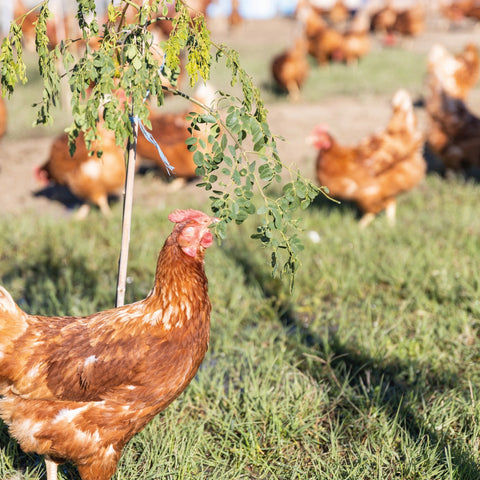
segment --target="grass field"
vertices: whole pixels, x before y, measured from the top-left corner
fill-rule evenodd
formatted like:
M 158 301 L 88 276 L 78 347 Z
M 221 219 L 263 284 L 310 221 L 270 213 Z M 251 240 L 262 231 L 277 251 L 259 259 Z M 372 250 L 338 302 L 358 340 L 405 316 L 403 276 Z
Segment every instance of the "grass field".
M 227 240 L 208 249 L 206 261 L 213 311 L 210 349 L 197 376 L 183 395 L 127 445 L 115 478 L 124 480 L 183 479 L 238 480 L 242 479 L 475 480 L 480 479 L 480 375 L 477 363 L 480 358 L 480 223 L 478 219 L 478 183 L 429 175 L 423 186 L 399 199 L 396 227 L 390 228 L 382 215 L 365 231 L 358 230 L 356 210 L 348 204 L 336 205 L 321 198 L 302 214 L 304 252 L 293 292 L 271 276 L 266 253 L 249 239 L 250 225 L 229 228 Z M 120 239 L 120 205 L 115 205 L 113 218 L 108 222 L 96 211 L 86 223 L 27 212 L 19 216 L 0 215 L 0 282 L 28 313 L 51 315 L 84 315 L 113 306 Z M 305 100 L 314 102 L 331 95 L 374 93 L 389 94 L 402 85 L 419 92 L 424 72 L 421 55 L 396 49 L 369 56 L 353 71 L 341 66 L 314 71 L 305 91 Z M 126 302 L 142 299 L 151 288 L 157 252 L 171 229 L 166 210 L 135 208 Z M 41 457 L 23 454 L 2 426 L 0 430 L 0 478 L 45 479 Z M 262 84 L 268 83 L 268 74 L 257 53 L 247 56 L 246 66 Z M 16 119 L 9 138 L 20 138 L 32 119 L 22 113 Z M 38 97 L 29 94 L 13 98 L 11 108 L 21 112 Z M 59 479 L 79 479 L 74 467 L 61 467 Z M 265 98 L 277 102 L 286 99 L 265 88 Z M 60 129 L 63 120 L 46 132 Z M 176 207 L 189 207 L 188 198 Z
M 127 446 L 116 478 L 129 479 L 191 478 L 244 479 L 479 479 L 479 375 L 477 365 L 480 353 L 478 335 L 480 308 L 478 186 L 459 180 L 446 180 L 431 175 L 422 188 L 401 199 L 397 227 L 390 229 L 382 216 L 368 230 L 359 232 L 354 210 L 347 205 L 336 206 L 321 200 L 304 213 L 304 260 L 293 294 L 272 278 L 262 250 L 254 250 L 243 228 L 232 229 L 226 242 L 209 249 L 206 261 L 213 307 L 211 346 L 199 374 L 184 394 Z M 87 224 L 29 217 L 0 219 L 0 259 L 2 283 L 29 313 L 81 315 L 109 307 L 114 303 L 115 278 L 120 234 L 118 207 L 113 222 L 92 221 Z M 150 290 L 156 254 L 169 231 L 164 212 L 136 211 L 132 239 L 127 302 L 142 298 Z M 18 470 L 25 471 L 25 478 L 40 479 L 39 458 L 23 455 L 3 433 L 0 472 L 1 479 Z M 75 473 L 63 470 L 64 479 Z

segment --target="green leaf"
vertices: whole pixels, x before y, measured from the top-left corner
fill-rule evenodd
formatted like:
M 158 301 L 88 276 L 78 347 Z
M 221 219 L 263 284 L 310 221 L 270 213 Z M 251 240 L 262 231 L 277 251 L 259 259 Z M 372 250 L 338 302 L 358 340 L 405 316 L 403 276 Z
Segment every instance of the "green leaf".
M 240 174 L 238 170 L 235 170 L 233 173 L 232 178 L 233 182 L 238 185 L 242 184 L 241 183 L 241 178 Z
M 273 172 L 269 164 L 264 164 L 259 167 L 258 171 L 260 175 L 260 179 L 265 181 L 269 181 L 271 180 L 273 176 Z
M 198 166 L 202 166 L 204 163 L 204 156 L 202 152 L 197 150 L 194 154 L 193 156 L 193 160 L 196 165 Z
M 132 61 L 132 64 L 135 69 L 136 70 L 140 70 L 142 66 L 142 62 L 138 56 L 135 56 Z
M 221 139 L 221 149 L 224 150 L 226 149 L 228 142 L 227 136 L 224 134 Z

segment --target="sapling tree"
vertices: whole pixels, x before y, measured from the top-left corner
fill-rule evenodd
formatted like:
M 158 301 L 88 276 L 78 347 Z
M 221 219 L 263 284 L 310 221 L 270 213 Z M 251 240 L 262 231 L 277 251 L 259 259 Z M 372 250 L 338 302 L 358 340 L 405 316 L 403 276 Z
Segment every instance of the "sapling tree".
M 67 128 L 73 153 L 75 138 L 83 131 L 88 147 L 97 137 L 96 127 L 100 119 L 115 133 L 118 144 L 127 145 L 127 170 L 134 160 L 136 133 L 140 122 L 149 128 L 148 102 L 155 102 L 158 107 L 163 106 L 165 91 L 196 101 L 177 87 L 175 80 L 180 68 L 180 57 L 184 56 L 190 87 L 210 79 L 210 69 L 213 62 L 223 62 L 231 73 L 230 84 L 218 90 L 215 105 L 202 105 L 203 113 L 193 113 L 189 116 L 191 137 L 185 142 L 193 154 L 199 178 L 198 187 L 208 190 L 211 208 L 222 220 L 216 227 L 217 236 L 224 239 L 229 222 L 240 224 L 255 214 L 259 220 L 251 237 L 269 249 L 273 275 L 287 274 L 292 280 L 299 265 L 299 253 L 302 247 L 298 234 L 299 227 L 297 209 L 306 209 L 321 190 L 282 161 L 277 150 L 277 138 L 270 131 L 267 120 L 267 111 L 258 89 L 241 65 L 238 53 L 224 44 L 217 44 L 212 40 L 203 16 L 193 14 L 186 0 L 176 0 L 173 15 L 169 16 L 173 0 L 123 0 L 116 4 L 109 3 L 106 18 L 98 16 L 94 0 L 77 0 L 78 37 L 64 39 L 52 48 L 47 33 L 47 23 L 52 16 L 48 0 L 44 0 L 37 6 L 39 13 L 35 28 L 38 67 L 43 80 L 43 95 L 35 106 L 37 111 L 36 125 L 51 122 L 55 106 L 59 104 L 61 77 L 67 78 L 71 96 L 72 124 Z M 13 20 L 8 36 L 3 40 L 0 59 L 2 95 L 11 95 L 17 83 L 28 81 L 22 50 L 22 26 L 25 16 Z M 161 21 L 171 21 L 171 32 L 166 40 L 158 41 L 154 30 Z M 207 141 L 194 134 L 201 129 L 208 129 Z M 124 214 L 130 210 L 127 184 Z M 124 242 L 128 243 L 128 218 L 125 224 Z M 232 94 L 234 85 L 240 86 L 241 95 Z M 165 85 L 165 77 L 169 77 L 171 84 Z

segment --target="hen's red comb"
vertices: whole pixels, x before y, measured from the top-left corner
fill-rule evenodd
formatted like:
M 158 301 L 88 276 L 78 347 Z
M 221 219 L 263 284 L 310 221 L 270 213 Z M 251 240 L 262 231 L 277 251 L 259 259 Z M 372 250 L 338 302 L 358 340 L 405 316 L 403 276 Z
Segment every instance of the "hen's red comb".
M 319 123 L 313 128 L 313 132 L 311 133 L 327 133 L 329 132 L 329 128 L 327 124 L 325 123 Z
M 35 178 L 37 182 L 44 184 L 48 184 L 49 181 L 48 174 L 41 166 L 38 166 L 34 167 L 33 172 Z
M 168 218 L 171 222 L 176 223 L 180 223 L 189 220 L 198 220 L 211 217 L 200 211 L 192 209 L 184 210 L 180 210 L 178 209 L 169 214 Z

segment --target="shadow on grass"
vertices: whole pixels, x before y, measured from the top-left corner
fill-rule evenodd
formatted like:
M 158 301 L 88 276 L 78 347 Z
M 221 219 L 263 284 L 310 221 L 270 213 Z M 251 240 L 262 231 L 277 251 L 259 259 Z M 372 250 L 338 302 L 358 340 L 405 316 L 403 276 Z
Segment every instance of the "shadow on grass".
M 83 202 L 70 191 L 67 186 L 55 185 L 49 185 L 37 191 L 32 194 L 36 197 L 44 197 L 52 201 L 60 203 L 66 207 L 67 209 L 72 210 L 81 206 Z
M 437 174 L 444 178 L 453 176 L 457 176 L 465 180 L 471 180 L 476 182 L 480 182 L 480 167 L 476 165 L 466 165 L 460 170 L 455 172 L 447 170 L 442 160 L 431 148 L 428 143 L 425 143 L 423 153 L 423 155 L 427 165 L 427 174 Z
M 458 386 L 458 379 L 456 372 L 445 370 L 439 374 L 424 371 L 425 367 L 415 362 L 382 362 L 360 353 L 362 348 L 351 342 L 347 345 L 337 336 L 334 328 L 329 329 L 327 346 L 324 339 L 310 329 L 304 327 L 292 316 L 284 315 L 281 320 L 284 327 L 290 331 L 295 330 L 297 338 L 301 338 L 303 343 L 313 354 L 323 358 L 328 356 L 332 359 L 327 367 L 339 378 L 336 379 L 340 385 L 346 383 L 356 391 L 362 391 L 365 385 L 374 397 L 380 399 L 379 403 L 392 421 L 400 422 L 413 441 L 420 441 L 422 437 L 427 436 L 431 445 L 439 445 L 444 453 L 448 447 L 453 466 L 460 478 L 480 479 L 480 467 L 469 453 L 453 445 L 439 432 L 426 423 L 416 412 L 415 401 L 421 402 L 422 396 L 426 393 L 433 395 Z M 325 381 L 325 366 L 315 367 L 315 362 L 308 365 L 304 362 L 304 372 L 319 381 Z M 297 346 L 299 361 L 305 353 Z M 368 404 L 363 413 L 368 416 Z M 466 398 L 469 398 L 469 392 L 464 392 Z M 447 463 L 447 458 L 443 455 L 443 462 Z M 295 348 L 293 341 L 290 347 Z M 350 372 L 356 372 L 352 377 Z M 361 406 L 355 405 L 361 410 Z
M 245 273 L 247 281 L 251 280 L 262 287 L 266 298 L 275 299 L 272 303 L 276 308 L 281 325 L 292 340 L 289 344 L 289 348 L 296 353 L 296 363 L 303 372 L 320 382 L 330 381 L 333 389 L 341 389 L 343 384 L 364 395 L 365 385 L 392 421 L 399 422 L 415 443 L 425 436 L 429 438 L 430 444 L 440 446 L 444 452 L 449 449 L 452 464 L 460 478 L 480 479 L 480 467 L 469 453 L 451 444 L 443 435 L 430 425 L 426 424 L 415 410 L 415 401 L 421 402 L 421 398 L 426 394 L 442 393 L 458 386 L 458 376 L 456 371 L 449 371 L 447 366 L 441 373 L 425 372 L 425 366 L 416 362 L 386 361 L 376 359 L 361 353 L 362 347 L 356 344 L 354 339 L 343 340 L 338 337 L 335 326 L 330 326 L 327 334 L 322 336 L 304 324 L 295 312 L 288 296 L 284 294 L 284 286 L 279 282 L 273 281 L 270 275 L 257 266 L 247 252 L 240 249 L 232 249 L 231 253 Z M 369 405 L 355 405 L 355 416 L 359 413 L 368 416 Z M 306 354 L 319 358 L 322 362 L 306 362 Z M 464 391 L 465 400 L 470 399 L 470 392 Z M 350 403 L 347 399 L 343 408 L 349 408 Z M 444 455 L 442 459 L 446 465 L 449 459 Z M 323 361 L 324 357 L 332 360 Z
M 54 202 L 57 202 L 61 204 L 68 210 L 74 210 L 78 208 L 85 203 L 85 202 L 73 194 L 70 189 L 66 186 L 60 185 L 56 185 L 52 184 L 33 193 L 33 197 L 44 197 Z M 110 204 L 119 200 L 119 195 L 109 195 L 108 199 Z
M 309 208 L 313 208 L 328 214 L 340 211 L 346 213 L 350 213 L 355 219 L 360 219 L 363 214 L 356 204 L 356 203 L 351 201 L 340 199 L 335 199 L 338 201 L 333 201 L 319 193 L 312 203 Z
M 22 278 L 23 287 L 19 298 L 14 298 L 20 307 L 33 314 L 50 315 L 69 315 L 79 299 L 87 299 L 91 302 L 99 297 L 99 271 L 88 267 L 88 263 L 85 257 L 74 254 L 65 259 L 64 253 L 57 251 L 54 245 L 45 244 L 39 254 L 34 260 L 15 264 L 6 272 L 2 276 L 2 282 L 8 290 L 8 285 L 17 279 Z
M 262 82 L 261 87 L 262 91 L 263 91 L 276 101 L 288 101 L 288 90 L 281 88 L 272 78 L 271 80 Z

